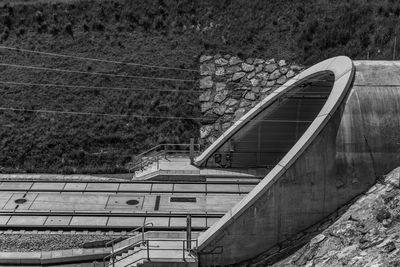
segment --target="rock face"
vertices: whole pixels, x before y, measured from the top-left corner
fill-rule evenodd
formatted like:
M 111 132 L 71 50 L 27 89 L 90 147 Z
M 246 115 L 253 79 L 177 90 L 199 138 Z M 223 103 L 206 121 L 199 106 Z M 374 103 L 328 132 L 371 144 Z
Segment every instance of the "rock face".
M 319 267 L 338 266 L 384 266 L 391 267 L 400 266 L 400 189 L 399 184 L 400 168 L 397 168 L 371 188 L 367 193 L 361 196 L 352 203 L 340 209 L 337 214 L 333 214 L 324 221 L 298 235 L 297 239 L 290 240 L 278 247 L 274 248 L 250 262 L 239 266 L 264 266 L 285 267 L 290 266 L 294 267 L 301 266 Z M 295 247 L 307 243 L 283 261 L 276 262 L 278 258 L 290 251 L 290 246 Z
M 207 145 L 217 138 L 238 119 L 250 109 L 276 88 L 303 70 L 303 67 L 295 64 L 287 64 L 284 59 L 277 62 L 273 59 L 266 60 L 258 58 L 252 58 L 242 59 L 235 56 L 225 55 L 222 57 L 219 55 L 214 56 L 204 55 L 200 57 L 200 88 L 207 91 L 198 97 L 201 104 L 201 110 L 203 117 L 201 130 L 201 143 Z

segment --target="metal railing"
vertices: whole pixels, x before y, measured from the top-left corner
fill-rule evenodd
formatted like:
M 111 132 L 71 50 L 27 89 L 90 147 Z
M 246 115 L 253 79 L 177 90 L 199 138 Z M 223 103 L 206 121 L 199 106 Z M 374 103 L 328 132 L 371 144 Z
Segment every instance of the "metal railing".
M 125 267 L 129 266 L 133 264 L 142 260 L 146 260 L 151 261 L 151 259 L 158 259 L 155 257 L 151 257 L 150 254 L 150 250 L 154 251 L 167 251 L 169 250 L 174 251 L 178 249 L 176 248 L 163 248 L 158 247 L 152 248 L 150 249 L 150 241 L 156 241 L 160 242 L 165 241 L 182 241 L 182 260 L 186 261 L 186 257 L 185 252 L 189 252 L 189 253 L 193 252 L 193 250 L 187 249 L 186 241 L 187 243 L 189 241 L 185 239 L 145 239 L 143 243 L 146 247 L 146 256 L 143 256 L 138 258 L 124 266 Z M 115 263 L 121 261 L 126 258 L 131 257 L 131 256 L 144 250 L 145 249 L 141 248 L 137 250 L 136 250 L 131 253 L 124 256 L 118 259 Z M 195 242 L 196 246 L 197 248 L 198 246 L 198 240 L 196 239 L 190 239 L 190 242 Z M 110 263 L 104 267 L 109 267 L 114 263 Z
M 148 166 L 157 161 L 157 169 L 159 169 L 159 163 L 160 159 L 164 158 L 166 159 L 168 155 L 177 155 L 182 154 L 186 155 L 189 154 L 191 158 L 200 152 L 200 144 L 189 143 L 189 144 L 185 143 L 179 144 L 168 143 L 170 144 L 160 144 L 152 148 L 141 153 L 133 158 L 133 162 L 130 164 L 128 164 L 128 168 L 129 172 L 144 170 Z
M 130 231 L 124 235 L 105 243 L 105 248 L 110 247 L 111 244 L 112 253 L 103 258 L 103 266 L 106 266 L 105 264 L 106 260 L 110 258 L 110 259 L 112 263 L 108 265 L 107 266 L 113 265 L 112 266 L 114 267 L 115 261 L 115 256 L 125 252 L 129 250 L 129 248 L 131 248 L 143 243 L 145 238 L 145 227 L 150 225 L 152 226 L 155 224 L 151 223 L 147 223 Z M 116 251 L 114 249 L 114 245 L 117 243 L 122 241 L 126 239 L 126 237 L 131 237 L 138 236 L 133 234 L 140 230 L 141 230 L 141 240 L 140 240 L 122 248 Z

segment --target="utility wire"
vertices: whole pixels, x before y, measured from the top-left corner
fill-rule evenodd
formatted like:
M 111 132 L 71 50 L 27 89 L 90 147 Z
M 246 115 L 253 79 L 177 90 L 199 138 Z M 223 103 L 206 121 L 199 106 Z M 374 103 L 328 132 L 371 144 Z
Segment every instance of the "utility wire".
M 208 117 L 190 117 L 168 116 L 153 116 L 149 115 L 129 114 L 119 114 L 101 113 L 85 112 L 63 111 L 46 110 L 26 109 L 22 108 L 4 107 L 0 107 L 0 110 L 5 110 L 21 112 L 45 113 L 59 114 L 76 115 L 85 115 L 115 117 L 123 117 L 146 118 L 162 119 L 181 120 L 204 120 Z M 313 121 L 305 120 L 270 120 L 256 119 L 252 119 L 248 121 L 274 122 L 280 122 L 285 123 L 289 122 L 296 123 L 309 123 Z M 245 119 L 239 119 L 239 122 Z
M 201 90 L 191 90 L 169 89 L 163 89 L 141 88 L 136 88 L 114 87 L 106 87 L 78 85 L 55 84 L 30 83 L 18 82 L 0 81 L 0 84 L 8 85 L 27 86 L 31 86 L 52 87 L 62 87 L 69 88 L 90 89 L 112 90 L 117 90 L 138 91 L 155 91 L 166 92 L 197 93 L 202 93 L 205 91 Z
M 100 62 L 116 64 L 121 64 L 131 66 L 135 66 L 153 68 L 163 69 L 170 70 L 185 71 L 194 72 L 198 72 L 198 70 L 192 69 L 180 68 L 168 67 L 156 65 L 142 64 L 129 62 L 125 62 L 112 60 L 99 59 L 83 57 L 56 53 L 47 52 L 39 51 L 24 49 L 16 48 L 14 47 L 0 46 L 0 49 L 16 51 L 20 51 L 21 52 L 38 54 L 43 55 L 56 57 L 71 58 L 81 60 L 85 60 L 89 61 Z
M 0 66 L 8 67 L 21 68 L 39 70 L 70 73 L 81 74 L 95 75 L 111 77 L 128 78 L 138 79 L 157 80 L 165 81 L 184 82 L 195 82 L 198 80 L 184 79 L 168 78 L 160 77 L 138 76 L 123 75 L 117 74 L 102 73 L 96 72 L 90 72 L 71 70 L 62 69 L 54 68 L 50 68 L 34 66 L 19 65 L 15 64 L 0 63 Z

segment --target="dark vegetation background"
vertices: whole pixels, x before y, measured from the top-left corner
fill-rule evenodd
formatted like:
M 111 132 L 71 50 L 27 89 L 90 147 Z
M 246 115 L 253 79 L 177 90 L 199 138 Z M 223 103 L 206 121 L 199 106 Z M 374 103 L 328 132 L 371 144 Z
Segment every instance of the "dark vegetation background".
M 362 0 L 340 1 L 315 0 L 305 1 L 276 0 L 132 0 L 86 1 L 0 1 L 0 45 L 97 58 L 176 67 L 197 69 L 200 54 L 231 53 L 243 57 L 282 58 L 302 64 L 309 65 L 332 56 L 345 54 L 354 59 L 392 59 L 393 51 L 399 52 L 398 46 L 394 48 L 394 39 L 399 27 L 400 1 L 374 1 Z M 0 172 L 11 172 L 115 173 L 125 171 L 124 165 L 136 154 L 161 142 L 188 142 L 190 137 L 197 137 L 200 121 L 189 120 L 146 119 L 34 113 L 26 112 L 0 111 Z M 150 88 L 146 92 L 33 87 L 0 85 L 0 107 L 122 114 L 142 114 L 160 116 L 176 116 L 199 117 L 198 93 L 179 93 L 155 92 L 150 89 L 197 89 L 199 84 L 190 82 L 182 83 L 105 77 L 26 70 L 0 66 L 0 81 L 8 81 L 136 88 Z M 192 79 L 198 79 L 194 72 L 170 71 L 42 56 L 0 49 L 0 63 L 30 65 L 119 74 Z

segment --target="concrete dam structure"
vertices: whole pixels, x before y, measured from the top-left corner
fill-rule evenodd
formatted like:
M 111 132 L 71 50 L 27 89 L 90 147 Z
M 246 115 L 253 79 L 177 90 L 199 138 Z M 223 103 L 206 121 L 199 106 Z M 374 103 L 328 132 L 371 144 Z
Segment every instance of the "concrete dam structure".
M 267 174 L 258 185 L 211 227 L 199 236 L 197 251 L 200 266 L 214 266 L 235 264 L 255 257 L 273 248 L 322 220 L 355 197 L 373 185 L 378 178 L 400 164 L 400 62 L 376 61 L 355 61 L 343 56 L 326 60 L 304 71 L 274 91 L 234 124 L 196 159 L 194 164 L 201 168 L 217 168 L 222 166 L 234 169 L 253 168 L 266 170 Z

